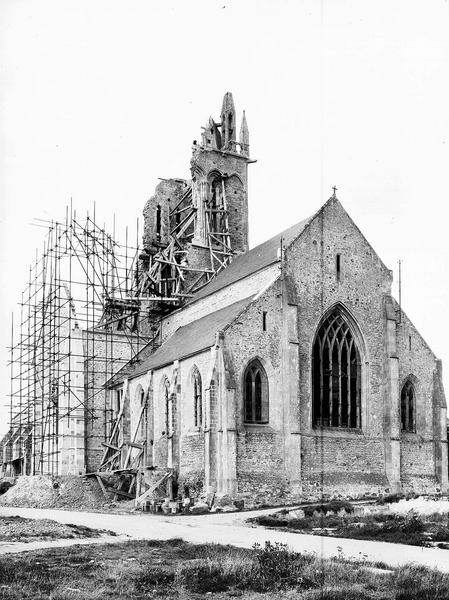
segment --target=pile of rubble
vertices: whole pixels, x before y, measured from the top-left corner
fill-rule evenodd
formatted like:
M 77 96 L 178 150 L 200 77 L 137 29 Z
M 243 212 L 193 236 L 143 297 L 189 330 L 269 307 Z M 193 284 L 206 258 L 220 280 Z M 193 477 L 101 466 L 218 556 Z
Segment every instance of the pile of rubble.
M 47 508 L 98 509 L 105 505 L 105 500 L 101 491 L 95 482 L 76 476 L 66 476 L 54 477 L 39 475 L 19 477 L 14 485 L 7 490 L 0 498 L 0 505 L 20 507 Z

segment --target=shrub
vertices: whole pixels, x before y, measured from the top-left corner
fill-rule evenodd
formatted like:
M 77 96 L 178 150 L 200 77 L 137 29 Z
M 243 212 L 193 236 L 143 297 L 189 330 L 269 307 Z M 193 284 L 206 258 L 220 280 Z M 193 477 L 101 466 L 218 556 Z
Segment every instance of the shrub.
M 254 578 L 252 588 L 258 591 L 265 591 L 275 589 L 281 589 L 298 587 L 305 589 L 311 587 L 311 582 L 303 576 L 304 566 L 314 559 L 304 555 L 289 551 L 287 545 L 278 542 L 272 543 L 266 540 L 265 545 L 262 549 L 259 544 L 254 544 L 253 549 L 256 553 L 257 567 L 254 573 Z
M 11 482 L 7 481 L 0 481 L 0 495 L 2 495 L 8 491 L 12 486 L 13 485 Z

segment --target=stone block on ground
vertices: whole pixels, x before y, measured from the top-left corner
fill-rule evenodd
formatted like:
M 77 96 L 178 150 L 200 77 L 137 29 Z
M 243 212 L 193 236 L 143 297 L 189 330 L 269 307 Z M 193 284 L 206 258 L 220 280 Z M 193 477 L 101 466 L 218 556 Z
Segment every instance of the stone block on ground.
M 199 502 L 194 505 L 190 507 L 190 513 L 193 514 L 204 514 L 209 513 L 209 507 L 207 503 Z

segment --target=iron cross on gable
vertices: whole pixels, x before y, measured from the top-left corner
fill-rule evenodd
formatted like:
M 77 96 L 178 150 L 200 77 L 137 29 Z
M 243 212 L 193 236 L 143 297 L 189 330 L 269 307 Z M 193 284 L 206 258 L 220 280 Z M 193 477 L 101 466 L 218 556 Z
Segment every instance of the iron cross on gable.
M 336 195 L 337 187 L 334 185 L 332 189 L 333 189 L 333 196 L 335 197 Z

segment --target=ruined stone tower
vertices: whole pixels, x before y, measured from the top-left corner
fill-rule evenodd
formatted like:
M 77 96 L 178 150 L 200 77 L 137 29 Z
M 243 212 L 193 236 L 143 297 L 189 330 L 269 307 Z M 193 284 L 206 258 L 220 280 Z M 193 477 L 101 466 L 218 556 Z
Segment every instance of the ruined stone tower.
M 166 179 L 161 181 L 156 188 L 155 193 L 147 202 L 144 209 L 144 228 L 141 279 L 139 283 L 139 295 L 145 294 L 163 297 L 170 301 L 176 295 L 178 305 L 230 263 L 235 255 L 248 251 L 248 217 L 247 172 L 249 159 L 249 136 L 245 113 L 241 122 L 239 141 L 236 140 L 237 122 L 232 94 L 228 91 L 224 96 L 219 123 L 210 117 L 202 130 L 201 141 L 193 141 L 191 164 L 192 180 Z M 150 278 L 144 276 L 149 272 Z
M 247 188 L 247 169 L 249 160 L 249 135 L 245 116 L 243 113 L 239 142 L 236 141 L 236 113 L 231 92 L 227 92 L 224 96 L 221 113 L 221 123 L 216 123 L 211 116 L 203 128 L 201 143 L 194 142 L 191 162 L 193 203 L 197 209 L 197 217 L 195 227 L 194 243 L 201 245 L 209 245 L 205 213 L 206 209 L 213 210 L 211 224 L 214 230 L 220 225 L 220 210 L 227 210 L 229 236 L 233 254 L 239 254 L 248 251 L 248 211 Z M 211 232 L 221 235 L 221 231 Z

